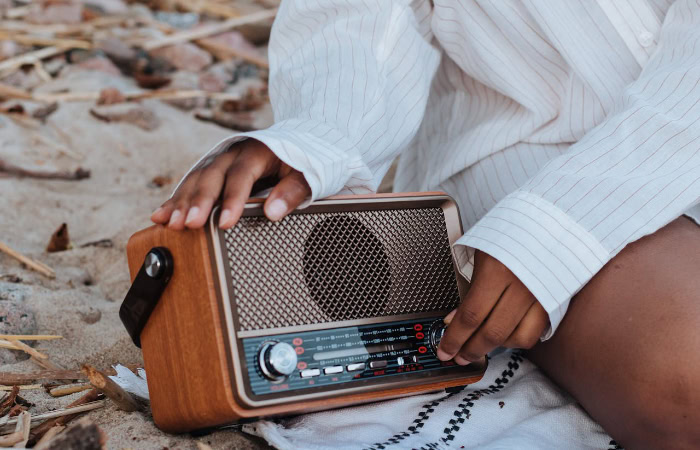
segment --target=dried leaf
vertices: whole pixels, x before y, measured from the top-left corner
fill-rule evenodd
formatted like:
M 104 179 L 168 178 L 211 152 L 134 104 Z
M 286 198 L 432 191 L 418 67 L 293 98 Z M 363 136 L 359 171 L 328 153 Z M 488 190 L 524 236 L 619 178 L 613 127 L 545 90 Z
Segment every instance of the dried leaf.
M 122 122 L 129 123 L 147 131 L 155 130 L 161 123 L 152 111 L 140 105 L 122 104 L 116 105 L 104 105 L 90 109 L 90 114 L 100 120 L 107 122 Z
M 66 250 L 71 247 L 69 235 L 67 225 L 66 223 L 62 223 L 57 230 L 53 233 L 51 237 L 48 245 L 46 249 L 47 252 L 57 252 Z

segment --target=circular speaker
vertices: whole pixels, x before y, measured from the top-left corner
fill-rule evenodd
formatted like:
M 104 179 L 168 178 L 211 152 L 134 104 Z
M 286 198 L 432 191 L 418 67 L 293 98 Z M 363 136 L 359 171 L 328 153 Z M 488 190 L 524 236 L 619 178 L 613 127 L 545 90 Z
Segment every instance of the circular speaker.
M 386 306 L 391 286 L 391 267 L 382 242 L 359 219 L 345 215 L 334 215 L 323 220 L 315 225 L 304 245 L 304 276 L 311 296 L 320 308 L 334 321 L 346 320 L 353 317 L 369 317 L 381 315 Z

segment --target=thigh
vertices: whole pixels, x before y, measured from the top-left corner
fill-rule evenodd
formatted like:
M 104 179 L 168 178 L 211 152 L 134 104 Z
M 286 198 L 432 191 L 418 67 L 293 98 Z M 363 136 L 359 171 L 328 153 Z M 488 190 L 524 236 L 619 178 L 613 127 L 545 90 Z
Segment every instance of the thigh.
M 681 217 L 657 232 L 629 245 L 603 268 L 573 300 L 563 321 L 552 339 L 538 345 L 530 351 L 529 357 L 556 382 L 572 394 L 580 403 L 618 442 L 630 448 L 700 448 L 700 349 L 700 227 L 686 217 Z

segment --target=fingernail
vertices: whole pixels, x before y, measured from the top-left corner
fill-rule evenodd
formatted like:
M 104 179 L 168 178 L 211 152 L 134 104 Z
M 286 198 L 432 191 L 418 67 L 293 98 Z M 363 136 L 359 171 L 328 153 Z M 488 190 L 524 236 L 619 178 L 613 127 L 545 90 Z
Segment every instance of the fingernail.
M 455 315 L 457 310 L 455 309 L 454 308 L 443 320 L 443 322 L 448 325 L 450 324 L 453 319 Z
M 190 208 L 184 223 L 188 224 L 195 219 L 197 215 L 199 212 L 199 208 L 195 206 L 195 207 Z
M 266 209 L 267 215 L 270 220 L 276 221 L 281 219 L 287 211 L 288 207 L 287 203 L 281 199 L 276 199 L 271 201 L 269 205 L 267 205 Z
M 443 351 L 442 349 L 438 348 L 437 351 L 437 356 L 439 360 L 443 361 L 447 361 L 451 359 L 450 355 Z
M 171 215 L 168 225 L 171 225 L 175 223 L 180 218 L 182 214 L 180 211 L 181 210 L 175 210 Z
M 220 216 L 219 225 L 220 228 L 226 225 L 230 219 L 231 217 L 231 213 L 228 209 L 224 209 L 221 214 Z
M 160 212 L 162 209 L 163 211 L 163 207 L 161 207 L 163 206 L 159 207 L 152 212 L 151 216 L 153 216 Z
M 459 356 L 455 356 L 454 360 L 455 362 L 456 363 L 461 366 L 465 366 L 469 364 L 471 364 L 471 362 Z

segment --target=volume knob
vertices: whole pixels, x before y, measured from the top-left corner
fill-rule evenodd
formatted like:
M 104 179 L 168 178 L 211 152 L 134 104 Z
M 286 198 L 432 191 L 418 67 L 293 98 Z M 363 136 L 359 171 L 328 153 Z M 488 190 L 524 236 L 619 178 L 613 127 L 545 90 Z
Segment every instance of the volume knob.
M 297 355 L 293 347 L 287 343 L 274 341 L 268 341 L 259 349 L 258 357 L 260 368 L 265 377 L 273 381 L 279 381 L 285 378 L 293 372 L 297 364 Z
M 429 335 L 429 341 L 432 349 L 435 354 L 437 354 L 437 349 L 447 327 L 442 320 L 437 320 L 431 324 Z

